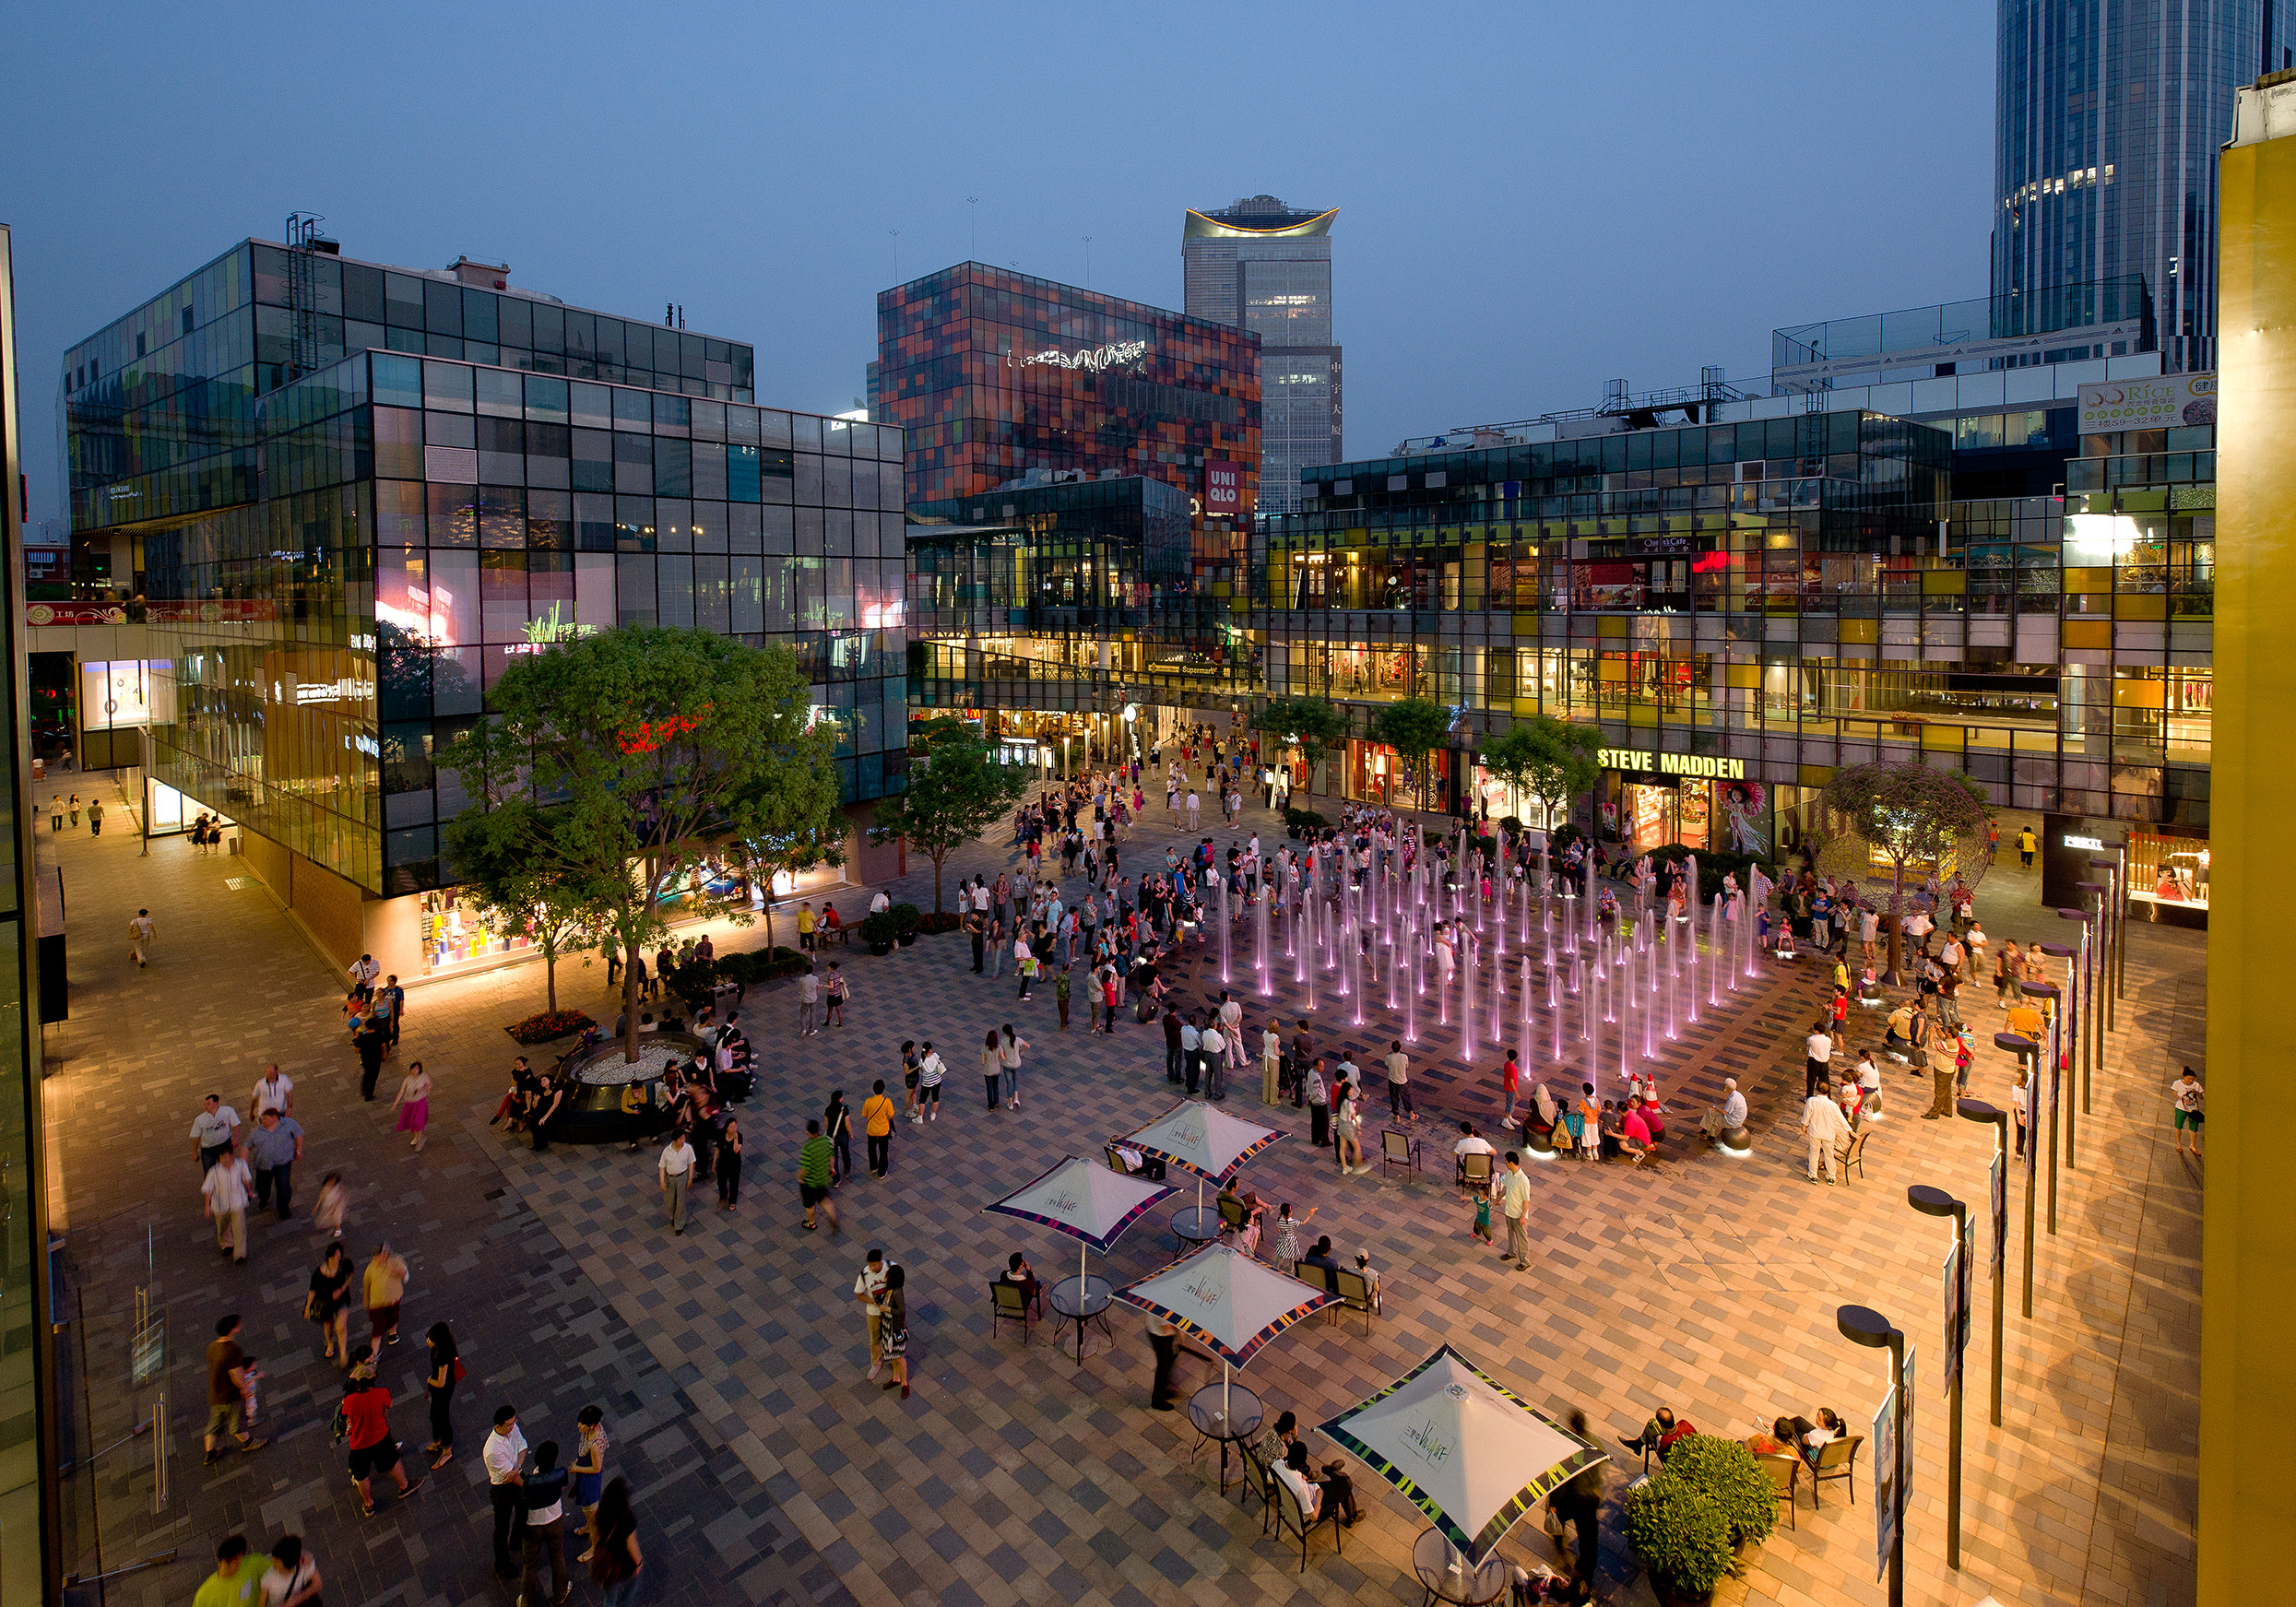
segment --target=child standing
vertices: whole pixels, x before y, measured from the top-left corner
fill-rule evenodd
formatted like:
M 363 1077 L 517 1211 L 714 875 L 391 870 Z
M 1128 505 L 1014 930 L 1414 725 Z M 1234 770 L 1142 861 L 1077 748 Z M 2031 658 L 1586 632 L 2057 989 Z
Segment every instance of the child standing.
M 1287 1271 L 1292 1270 L 1301 1255 L 1297 1231 L 1299 1224 L 1312 1218 L 1320 1208 L 1311 1207 L 1305 1217 L 1295 1219 L 1291 1203 L 1284 1202 L 1279 1205 L 1272 1260 L 1278 1268 Z
M 347 1192 L 339 1172 L 330 1172 L 323 1178 L 313 1214 L 314 1224 L 337 1240 L 340 1236 L 347 1205 Z
M 826 1001 L 826 1024 L 830 1026 L 842 1026 L 842 1008 L 849 996 L 849 984 L 841 975 L 840 963 L 832 961 L 824 990 Z
M 1471 1234 L 1487 1243 L 1493 1242 L 1490 1194 L 1488 1188 L 1477 1188 L 1473 1198 L 1474 1210 Z

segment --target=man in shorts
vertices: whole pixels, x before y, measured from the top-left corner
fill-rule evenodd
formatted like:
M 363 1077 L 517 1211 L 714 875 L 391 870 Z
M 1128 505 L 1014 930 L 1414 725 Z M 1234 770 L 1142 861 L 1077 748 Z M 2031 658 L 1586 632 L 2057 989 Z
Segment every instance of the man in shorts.
M 372 1359 L 373 1349 L 372 1342 L 359 1347 L 351 1372 L 353 1380 L 342 1401 L 342 1412 L 346 1421 L 349 1471 L 359 1495 L 363 1517 L 373 1516 L 370 1477 L 376 1472 L 389 1473 L 402 1500 L 420 1489 L 421 1480 L 409 1481 L 401 1463 L 400 1449 L 389 1431 L 387 1413 L 391 1399 L 389 1391 L 363 1368 Z
M 2173 1099 L 2173 1117 L 2178 1154 L 2185 1153 L 2185 1137 L 2188 1130 L 2191 1136 L 2190 1153 L 2197 1158 L 2201 1153 L 2202 1127 L 2204 1119 L 2202 1084 L 2195 1076 L 2190 1067 L 2183 1067 L 2181 1076 L 2172 1083 L 2171 1090 Z
M 219 1459 L 219 1443 L 226 1436 L 236 1440 L 242 1451 L 254 1451 L 267 1442 L 242 1432 L 242 1413 L 251 1362 L 236 1339 L 242 1324 L 236 1313 L 218 1319 L 215 1338 L 207 1349 L 209 1413 L 204 1438 L 206 1466 L 212 1466 Z

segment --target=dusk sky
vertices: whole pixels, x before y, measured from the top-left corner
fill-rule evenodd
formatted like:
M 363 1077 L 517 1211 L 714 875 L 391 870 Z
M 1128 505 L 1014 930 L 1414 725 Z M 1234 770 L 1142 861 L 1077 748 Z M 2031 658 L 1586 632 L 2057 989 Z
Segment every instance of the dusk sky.
M 874 293 L 906 279 L 970 256 L 1072 283 L 1095 289 L 1179 308 L 1181 214 L 1264 191 L 1296 206 L 1340 209 L 1331 237 L 1349 455 L 1382 455 L 1403 436 L 1595 403 L 1613 376 L 1643 389 L 1696 382 L 1702 362 L 1762 387 L 1773 325 L 1985 293 L 1994 6 L 1954 0 L 1916 7 L 1813 4 L 1438 7 L 1303 6 L 748 7 L 28 6 L 0 58 L 1 221 L 13 225 L 33 519 L 63 514 L 55 420 L 62 350 L 248 235 L 278 240 L 289 211 L 320 212 L 348 256 L 437 269 L 460 254 L 512 264 L 512 283 L 635 318 L 682 302 L 688 327 L 755 344 L 758 401 L 831 412 L 854 406 L 874 351 Z

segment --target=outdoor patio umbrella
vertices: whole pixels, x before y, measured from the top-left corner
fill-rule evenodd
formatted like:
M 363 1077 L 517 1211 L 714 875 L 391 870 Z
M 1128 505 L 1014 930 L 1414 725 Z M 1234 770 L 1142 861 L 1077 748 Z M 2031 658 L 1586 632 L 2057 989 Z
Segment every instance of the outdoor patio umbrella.
M 1244 1120 L 1201 1100 L 1185 1100 L 1146 1125 L 1113 1140 L 1198 1174 L 1197 1210 L 1201 1211 L 1202 1177 L 1225 1184 L 1245 1163 L 1284 1136 L 1284 1130 Z
M 1477 1567 L 1509 1530 L 1532 1507 L 1591 1464 L 1609 1459 L 1597 1445 L 1556 1424 L 1446 1345 L 1371 1398 L 1320 1426 L 1321 1433 L 1395 1486 L 1425 1514 L 1454 1550 Z
M 1336 1294 L 1267 1265 L 1225 1243 L 1213 1243 L 1115 1294 L 1114 1298 L 1170 1320 L 1221 1356 L 1224 1365 L 1223 1418 L 1226 1413 L 1225 1389 L 1235 1369 L 1247 1365 L 1259 1350 L 1295 1323 L 1340 1298 Z
M 1105 1253 L 1131 1223 L 1175 1190 L 1166 1184 L 1145 1181 L 1071 1154 L 1024 1188 L 982 1208 L 984 1211 L 1009 1214 L 1070 1234 L 1080 1241 L 1080 1279 L 1084 1276 L 1086 1247 Z

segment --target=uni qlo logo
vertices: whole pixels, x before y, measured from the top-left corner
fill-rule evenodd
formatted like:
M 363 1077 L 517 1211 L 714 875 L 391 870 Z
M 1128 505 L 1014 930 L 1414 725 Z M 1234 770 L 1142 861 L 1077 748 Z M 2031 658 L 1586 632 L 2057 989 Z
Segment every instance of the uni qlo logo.
M 1431 1466 L 1440 1466 L 1450 1455 L 1453 1447 L 1430 1420 L 1406 1428 L 1403 1439 Z
M 1213 514 L 1235 514 L 1240 513 L 1241 483 L 1241 468 L 1231 461 L 1208 459 L 1204 467 L 1204 512 Z

